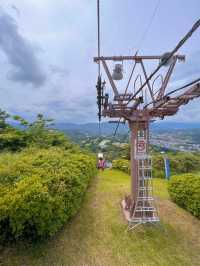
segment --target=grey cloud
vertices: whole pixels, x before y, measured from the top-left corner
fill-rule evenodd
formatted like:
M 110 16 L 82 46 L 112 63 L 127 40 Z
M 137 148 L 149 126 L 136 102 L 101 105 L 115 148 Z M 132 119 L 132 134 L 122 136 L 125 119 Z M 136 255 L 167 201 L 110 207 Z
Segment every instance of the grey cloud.
M 18 16 L 20 16 L 20 10 L 16 7 L 18 6 L 12 5 L 11 4 L 11 8 L 15 11 Z
M 78 110 L 81 112 L 89 112 L 89 113 L 95 109 L 96 107 L 95 99 L 90 98 L 90 99 L 81 98 L 77 98 L 72 101 L 68 100 L 65 101 L 57 100 L 50 101 L 46 103 L 43 103 L 48 106 L 49 109 L 53 109 L 58 111 L 61 110 L 67 110 L 73 112 L 77 110 Z
M 63 68 L 55 65 L 50 65 L 50 70 L 52 74 L 57 74 L 61 76 L 62 77 L 68 76 L 69 74 L 69 70 Z
M 30 83 L 36 87 L 43 85 L 45 81 L 46 77 L 42 69 L 41 68 L 38 60 L 35 53 L 35 49 L 31 45 L 19 32 L 18 27 L 15 21 L 11 16 L 7 14 L 0 8 L 0 47 L 6 55 L 9 62 L 12 65 L 13 69 L 9 72 L 8 77 L 11 80 L 23 83 Z
M 87 99 L 80 97 L 78 97 L 72 101 L 68 99 L 66 102 L 59 100 L 55 100 L 49 101 L 43 104 L 48 112 L 50 112 L 47 110 L 51 110 L 51 117 L 56 119 L 57 121 L 61 118 L 68 122 L 71 121 L 82 122 L 95 120 L 97 112 L 97 106 L 96 108 L 95 97 L 93 100 L 91 96 L 91 98 L 87 100 Z M 86 100 L 87 104 L 85 102 Z

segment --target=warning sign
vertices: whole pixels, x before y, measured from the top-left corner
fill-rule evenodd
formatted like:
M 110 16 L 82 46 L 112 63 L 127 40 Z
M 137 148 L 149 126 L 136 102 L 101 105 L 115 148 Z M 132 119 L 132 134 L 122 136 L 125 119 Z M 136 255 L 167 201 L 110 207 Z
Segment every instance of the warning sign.
M 146 143 L 144 139 L 140 140 L 139 140 L 137 144 L 137 148 L 138 152 L 142 152 L 142 153 L 146 151 Z
M 142 159 L 146 157 L 147 153 L 147 140 L 144 138 L 139 137 L 136 141 L 135 150 L 135 157 L 139 159 Z

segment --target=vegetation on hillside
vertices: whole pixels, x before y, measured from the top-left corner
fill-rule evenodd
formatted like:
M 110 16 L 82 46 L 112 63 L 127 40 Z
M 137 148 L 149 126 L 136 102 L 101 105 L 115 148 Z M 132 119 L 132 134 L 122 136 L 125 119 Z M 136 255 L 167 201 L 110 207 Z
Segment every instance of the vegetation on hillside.
M 81 150 L 78 146 L 70 142 L 63 133 L 50 129 L 49 126 L 52 121 L 39 114 L 33 123 L 29 123 L 18 116 L 14 117 L 20 124 L 20 128 L 14 128 L 7 123 L 7 119 L 11 116 L 0 110 L 0 124 L 1 128 L 0 135 L 1 150 L 3 150 L 0 157 L 0 241 L 4 242 L 26 238 L 31 239 L 38 239 L 48 237 L 54 235 L 63 225 L 68 220 L 76 213 L 79 208 L 90 179 L 96 174 L 96 160 L 94 156 Z
M 5 112 L 0 109 L 0 147 L 1 151 L 20 151 L 27 147 L 31 147 L 46 148 L 54 146 L 58 146 L 67 149 L 76 147 L 76 145 L 71 143 L 64 133 L 58 131 L 49 127 L 52 126 L 52 119 L 45 119 L 42 114 L 38 114 L 35 120 L 30 123 L 21 117 L 19 116 L 12 116 Z M 10 122 L 14 122 L 18 127 L 13 127 Z
M 200 265 L 200 241 L 199 235 L 200 222 L 189 213 L 179 207 L 175 204 L 169 201 L 169 196 L 167 190 L 167 182 L 162 179 L 154 179 L 154 192 L 157 198 L 160 219 L 162 223 L 155 225 L 140 225 L 133 231 L 127 232 L 127 224 L 122 214 L 119 202 L 130 189 L 130 176 L 122 172 L 110 170 L 106 170 L 93 180 L 84 201 L 79 213 L 72 219 L 70 223 L 66 224 L 61 232 L 56 235 L 52 240 L 44 243 L 37 243 L 37 245 L 24 245 L 24 243 L 18 243 L 12 247 L 6 248 L 2 251 L 0 256 L 4 266 L 19 266 L 23 265 L 34 266 L 47 266 L 52 265 L 59 266 L 63 265 L 72 266 L 78 266 L 82 265 L 95 266 L 155 266 L 159 265 L 166 266 L 181 266 Z
M 169 152 L 164 154 L 157 153 L 153 153 L 153 177 L 160 178 L 164 178 L 165 174 L 164 173 L 164 158 L 165 156 L 169 158 L 170 162 L 170 167 L 171 175 L 175 175 L 185 173 L 196 172 L 200 171 L 200 155 L 199 153 L 179 152 L 175 153 Z
M 171 175 L 194 172 L 194 173 L 200 171 L 200 154 L 198 153 L 187 153 L 183 152 L 173 153 L 165 153 L 164 155 L 157 152 L 153 152 L 152 156 L 153 168 L 153 177 L 156 178 L 163 178 L 165 177 L 164 156 L 168 157 L 170 161 L 170 167 Z M 113 168 L 116 169 L 121 170 L 127 173 L 130 173 L 130 161 L 126 159 L 120 158 L 119 159 L 113 160 Z
M 179 175 L 173 176 L 169 183 L 169 187 L 168 188 L 171 199 L 180 206 L 185 209 L 189 211 L 195 216 L 199 218 L 200 218 L 200 176 L 196 174 L 182 174 L 184 175 Z
M 69 151 L 58 148 L 50 148 L 48 149 L 30 149 L 14 155 L 9 153 L 1 156 L 0 161 L 0 208 L 1 212 L 0 219 L 0 240 L 5 241 L 22 238 L 31 238 L 35 239 L 43 237 L 52 236 L 70 218 L 75 214 L 80 207 L 81 202 L 89 182 L 90 178 L 94 176 L 96 171 L 96 164 L 95 159 L 91 156 L 79 153 L 73 154 Z
M 117 160 L 113 160 L 112 163 L 112 167 L 113 169 L 120 170 L 128 174 L 130 174 L 131 170 L 131 168 L 130 161 L 125 159 L 115 159 Z
M 171 173 L 171 179 L 169 185 L 169 193 L 172 200 L 180 206 L 191 212 L 196 217 L 200 218 L 200 179 L 199 175 L 200 167 L 200 154 L 196 153 L 182 153 L 168 153 L 164 154 L 166 156 L 170 159 Z M 153 178 L 165 178 L 164 167 L 164 162 L 163 154 L 158 153 L 154 151 L 153 154 Z M 113 168 L 124 172 L 130 174 L 130 161 L 125 159 L 121 159 L 113 160 Z

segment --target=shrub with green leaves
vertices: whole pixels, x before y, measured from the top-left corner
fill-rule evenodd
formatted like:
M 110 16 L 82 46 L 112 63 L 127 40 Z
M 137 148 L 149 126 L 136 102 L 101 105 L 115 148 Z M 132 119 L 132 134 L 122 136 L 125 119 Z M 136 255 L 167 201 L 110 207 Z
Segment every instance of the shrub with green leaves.
M 120 159 L 116 160 L 113 160 L 112 163 L 112 168 L 115 169 L 120 170 L 126 173 L 130 174 L 130 161 L 125 159 Z
M 26 238 L 37 239 L 54 235 L 64 224 L 68 220 L 77 212 L 79 208 L 90 179 L 96 174 L 96 159 L 91 155 L 78 152 L 74 153 L 60 148 L 40 149 L 32 148 L 16 154 L 7 153 L 1 155 L 0 160 L 0 241 L 14 240 Z
M 166 154 L 170 161 L 170 169 L 171 175 L 182 174 L 180 173 L 196 172 L 200 171 L 200 154 L 198 153 L 194 154 L 196 153 L 176 152 L 178 153 L 168 153 Z M 152 166 L 153 164 L 152 173 L 154 178 L 165 178 L 165 174 L 164 159 L 162 154 L 157 153 L 153 153 L 152 160 Z M 123 159 L 119 159 L 117 160 L 113 160 L 113 168 L 116 169 L 123 171 L 129 174 L 130 174 L 130 161 L 128 160 Z
M 6 150 L 9 151 L 17 151 L 21 150 L 27 146 L 28 140 L 28 135 L 24 132 L 17 129 L 12 128 L 8 128 L 8 129 L 1 131 L 0 129 L 0 151 Z
M 197 174 L 181 174 L 183 175 L 179 175 L 173 176 L 169 182 L 168 190 L 170 195 L 171 199 L 181 207 L 187 210 L 197 217 L 200 218 L 200 176 Z
M 164 160 L 162 155 L 158 154 L 155 154 L 152 158 L 152 174 L 153 178 L 165 178 L 165 177 Z M 170 167 L 171 165 L 171 160 L 170 162 Z

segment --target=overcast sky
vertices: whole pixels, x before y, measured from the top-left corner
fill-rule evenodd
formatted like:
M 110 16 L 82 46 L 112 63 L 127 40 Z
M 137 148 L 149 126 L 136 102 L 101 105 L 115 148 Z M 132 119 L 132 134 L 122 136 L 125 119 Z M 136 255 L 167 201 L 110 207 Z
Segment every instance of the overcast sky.
M 96 92 L 95 85 L 97 77 L 97 67 L 93 62 L 93 58 L 96 54 L 96 34 L 96 0 L 88 0 L 1 0 L 0 7 L 0 107 L 13 114 L 18 114 L 30 119 L 38 113 L 42 113 L 49 117 L 53 118 L 58 122 L 73 122 L 80 123 L 96 121 Z M 101 0 L 102 36 L 102 54 L 109 55 L 134 54 L 136 49 L 140 48 L 140 54 L 161 54 L 172 49 L 200 16 L 200 0 L 194 0 L 161 0 L 155 17 L 141 47 L 140 42 L 149 22 L 158 0 Z M 186 63 L 178 65 L 174 74 L 171 85 L 175 87 L 200 76 L 200 28 L 178 53 L 186 54 Z M 172 120 L 190 122 L 200 122 L 200 99 L 184 107 Z

